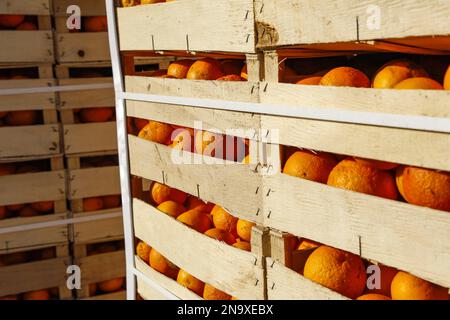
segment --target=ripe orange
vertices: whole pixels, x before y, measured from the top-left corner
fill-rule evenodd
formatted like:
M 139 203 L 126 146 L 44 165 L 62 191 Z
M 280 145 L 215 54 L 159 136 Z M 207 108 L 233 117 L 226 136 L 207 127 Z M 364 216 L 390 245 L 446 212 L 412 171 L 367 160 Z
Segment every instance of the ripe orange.
M 443 85 L 445 90 L 450 90 L 450 66 L 449 66 L 445 74 L 444 81 L 443 80 Z
M 4 206 L 0 206 L 0 220 L 7 218 L 8 214 L 8 213 L 5 207 Z
M 0 15 L 0 26 L 1 26 L 5 28 L 15 28 L 23 22 L 25 18 L 23 15 L 7 15 L 4 14 Z
M 243 240 L 250 243 L 251 239 L 252 227 L 256 225 L 255 224 L 251 222 L 241 219 L 239 219 L 236 226 L 238 236 Z
M 136 248 L 136 252 L 139 257 L 144 261 L 147 263 L 149 263 L 149 257 L 151 249 L 151 248 L 149 245 L 142 241 L 139 241 L 139 242 Z
M 361 163 L 375 168 L 381 170 L 390 170 L 398 167 L 400 165 L 395 163 L 384 161 L 367 159 L 363 158 L 354 157 L 354 158 L 356 161 Z
M 402 81 L 395 85 L 394 89 L 414 89 L 435 90 L 443 90 L 443 88 L 441 84 L 440 84 L 436 81 L 432 79 L 424 77 L 418 77 L 414 78 L 409 78 Z
M 179 268 L 172 263 L 163 256 L 157 251 L 153 248 L 152 248 L 149 255 L 149 263 L 152 268 L 165 275 L 171 278 L 176 279 L 179 269 Z
M 326 183 L 331 170 L 336 166 L 337 162 L 335 158 L 331 155 L 326 153 L 319 153 L 321 152 L 314 153 L 308 150 L 300 150 L 291 155 L 284 166 L 283 173 L 293 176 L 303 178 L 305 179 L 322 183 Z
M 50 300 L 50 294 L 49 290 L 36 290 L 38 291 L 33 291 L 24 293 L 22 297 L 23 300 Z
M 6 208 L 7 210 L 12 211 L 19 211 L 23 209 L 24 207 L 25 209 L 25 204 L 15 204 L 11 205 L 7 205 Z
M 191 67 L 190 67 L 186 77 L 187 79 L 196 80 L 215 80 L 223 76 L 223 71 L 222 73 L 220 62 L 214 59 L 210 58 L 204 58 L 194 62 Z
M 167 75 L 172 76 L 175 78 L 182 79 L 186 78 L 188 72 L 190 68 L 194 62 L 194 60 L 182 59 L 183 60 L 178 60 L 171 63 L 168 68 L 167 71 Z
M 404 59 L 400 59 L 391 61 L 384 65 L 377 71 L 372 84 L 373 88 L 393 88 L 399 83 L 404 80 L 409 78 L 420 77 L 428 77 L 427 72 L 421 67 L 415 63 L 411 61 Z
M 227 75 L 236 75 L 240 76 L 243 65 L 242 61 L 238 60 L 224 60 L 221 62 L 221 66 L 224 74 Z
M 399 190 L 406 201 L 413 204 L 446 211 L 450 211 L 450 172 L 438 171 L 429 169 L 406 166 L 402 166 L 397 169 L 396 179 Z
M 204 286 L 203 297 L 206 300 L 231 300 L 231 296 L 220 290 L 219 290 L 212 286 L 208 284 L 205 284 Z
M 202 205 L 205 205 L 206 203 L 197 197 L 190 195 L 188 195 L 186 202 L 186 206 L 188 210 L 189 210 L 193 209 Z M 213 208 L 214 206 L 214 204 L 210 204 L 212 205 Z
M 378 294 L 390 297 L 391 285 L 392 281 L 396 274 L 397 274 L 398 270 L 394 268 L 379 264 L 381 265 L 378 265 L 380 269 L 380 288 L 378 289 L 374 289 L 368 290 L 369 292 L 374 294 Z
M 319 85 L 322 78 L 321 76 L 310 76 L 296 82 L 296 84 L 303 85 Z
M 177 280 L 177 282 L 197 294 L 197 295 L 202 296 L 205 284 L 201 281 L 188 273 L 182 269 L 180 269 L 178 273 Z
M 119 195 L 111 195 L 107 196 L 103 196 L 102 199 L 103 203 L 103 207 L 104 209 L 119 208 L 121 205 L 121 196 Z
M 311 240 L 303 238 L 302 238 L 299 245 L 298 244 L 297 250 L 306 250 L 314 248 L 317 248 L 321 246 L 322 244 L 318 242 Z
M 365 288 L 366 282 L 366 274 L 363 262 L 358 256 L 341 250 L 326 246 L 321 246 L 314 251 L 308 258 L 304 267 L 304 276 L 309 279 L 343 295 L 348 297 L 354 299 L 361 295 Z
M 141 138 L 158 143 L 167 145 L 171 143 L 171 135 L 174 128 L 168 124 L 163 123 L 155 121 L 149 120 L 148 124 L 139 132 L 138 136 Z
M 232 245 L 232 246 L 242 250 L 249 251 L 250 253 L 251 249 L 251 244 L 249 242 L 243 241 L 238 241 L 233 244 Z
M 16 171 L 16 167 L 14 164 L 8 163 L 3 163 L 5 164 L 0 163 L 0 176 L 10 175 L 15 173 Z
M 178 215 L 177 220 L 194 229 L 198 231 L 199 232 L 204 233 L 212 227 L 212 224 L 211 219 L 209 214 L 202 212 L 197 209 L 193 209 L 182 213 L 179 217 Z
M 141 131 L 149 122 L 149 121 L 145 119 L 135 118 L 133 120 L 135 127 L 139 130 L 137 131 Z
M 434 284 L 405 272 L 399 271 L 394 278 L 391 284 L 391 296 L 393 300 L 448 300 L 448 289 Z
M 9 112 L 5 118 L 5 123 L 10 126 L 26 126 L 36 124 L 39 120 L 39 113 L 36 111 L 30 110 L 32 111 L 17 111 Z
M 30 206 L 27 206 L 23 208 L 17 214 L 21 217 L 31 217 L 38 216 L 39 214 L 39 212 L 34 209 Z
M 361 296 L 360 296 L 355 300 L 390 300 L 392 299 L 387 296 L 379 294 L 371 293 L 369 294 L 365 294 Z
M 243 64 L 245 65 L 242 67 L 240 75 L 243 79 L 248 80 L 248 77 L 247 64 Z
M 366 75 L 360 71 L 354 68 L 348 67 L 339 67 L 331 70 L 323 76 L 319 83 L 320 85 L 329 86 L 340 86 L 357 87 L 361 87 L 370 88 L 370 81 Z
M 24 263 L 28 261 L 28 257 L 26 253 L 24 252 L 17 252 L 19 253 L 14 253 L 0 256 L 0 263 L 3 265 L 13 265 L 20 264 Z
M 86 17 L 84 20 L 84 28 L 86 32 L 107 32 L 108 30 L 107 21 L 107 17 L 105 16 L 95 16 L 91 17 Z
M 152 185 L 150 193 L 151 198 L 156 205 L 159 205 L 164 202 L 170 200 L 174 201 L 180 204 L 184 204 L 187 198 L 187 194 L 182 191 L 170 187 L 156 182 L 155 181 Z
M 226 231 L 230 233 L 235 237 L 237 236 L 237 232 L 236 227 L 238 219 L 230 214 L 221 207 L 217 205 L 215 205 L 211 212 L 211 214 L 213 218 L 213 223 L 215 227 L 221 230 Z
M 118 278 L 104 281 L 100 282 L 97 284 L 99 289 L 104 292 L 112 292 L 117 291 L 123 287 L 125 280 L 122 276 L 121 278 Z
M 55 248 L 45 248 L 47 249 L 42 249 L 40 252 L 39 258 L 42 260 L 51 259 L 55 258 L 56 256 Z
M 100 107 L 98 108 L 86 108 L 81 110 L 80 112 L 80 116 L 81 122 L 88 123 L 93 123 L 106 122 L 112 120 L 114 113 L 114 109 L 110 107 Z
M 351 158 L 343 160 L 330 172 L 327 184 L 336 187 L 386 198 L 391 199 L 398 199 L 397 190 L 394 179 L 389 172 L 376 169 L 358 162 Z
M 217 79 L 219 81 L 245 81 L 245 79 L 244 79 L 239 75 L 231 74 L 227 74 L 229 75 L 225 75 Z
M 7 116 L 8 112 L 6 111 L 0 111 L 0 119 L 1 119 Z M 0 80 L 2 79 L 1 77 Z
M 233 245 L 236 241 L 236 239 L 230 232 L 226 231 L 216 228 L 212 228 L 205 232 L 204 234 L 211 238 L 215 239 L 219 241 L 227 243 L 229 245 Z
M 86 212 L 96 211 L 101 210 L 104 208 L 103 201 L 101 197 L 93 197 L 89 198 L 84 198 L 83 201 L 83 211 Z
M 37 29 L 36 25 L 30 22 L 24 22 L 17 26 L 16 30 L 23 31 L 28 31 L 37 30 Z
M 54 205 L 53 201 L 41 201 L 43 202 L 38 202 L 30 204 L 31 207 L 35 210 L 41 213 L 46 213 L 52 211 L 54 207 Z
M 186 208 L 182 205 L 174 201 L 170 200 L 168 200 L 158 205 L 157 209 L 161 211 L 174 218 L 176 218 L 181 214 L 186 211 Z
M 19 299 L 18 295 L 10 295 L 6 296 L 0 297 L 0 300 L 19 300 Z

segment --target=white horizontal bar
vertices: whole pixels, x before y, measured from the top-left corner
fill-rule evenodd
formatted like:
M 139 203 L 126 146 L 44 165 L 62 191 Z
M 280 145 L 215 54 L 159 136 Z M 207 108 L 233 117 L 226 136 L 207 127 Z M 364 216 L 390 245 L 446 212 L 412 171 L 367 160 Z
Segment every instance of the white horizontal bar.
M 98 83 L 94 84 L 86 84 L 74 85 L 58 86 L 38 87 L 24 88 L 20 88 L 0 89 L 0 96 L 3 95 L 29 94 L 43 93 L 64 92 L 72 91 L 91 90 L 112 88 L 114 87 L 112 83 Z

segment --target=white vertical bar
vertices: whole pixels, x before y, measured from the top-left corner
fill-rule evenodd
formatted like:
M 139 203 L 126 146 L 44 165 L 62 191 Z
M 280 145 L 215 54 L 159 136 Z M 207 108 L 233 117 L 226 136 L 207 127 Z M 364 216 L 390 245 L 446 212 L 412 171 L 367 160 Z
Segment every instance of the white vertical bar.
M 116 19 L 114 0 L 106 0 L 106 4 L 108 23 L 108 32 L 114 84 L 116 95 L 116 113 L 118 144 L 122 203 L 124 230 L 127 283 L 127 300 L 136 300 L 136 278 L 133 271 L 135 267 L 134 258 L 134 235 L 132 209 L 131 197 L 130 176 L 128 152 L 127 127 L 125 101 L 116 93 L 123 92 L 124 88 L 123 83 L 123 77 L 121 69 L 119 45 L 118 43 Z

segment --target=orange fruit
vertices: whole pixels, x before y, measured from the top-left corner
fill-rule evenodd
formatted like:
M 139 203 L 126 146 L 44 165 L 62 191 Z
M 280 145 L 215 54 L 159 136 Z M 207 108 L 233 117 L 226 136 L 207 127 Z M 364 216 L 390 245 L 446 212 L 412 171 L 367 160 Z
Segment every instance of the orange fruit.
M 450 211 L 450 172 L 438 171 L 429 169 L 406 166 L 402 166 L 397 169 L 396 179 L 398 187 L 403 197 L 408 203 L 440 210 Z
M 220 290 L 219 290 L 212 286 L 208 284 L 205 284 L 204 286 L 203 297 L 206 300 L 231 300 L 231 296 Z
M 230 233 L 235 237 L 237 236 L 237 232 L 236 227 L 238 219 L 230 214 L 221 207 L 217 205 L 215 205 L 211 212 L 211 214 L 213 218 L 213 223 L 215 227 L 221 230 L 226 231 Z
M 398 167 L 400 165 L 395 163 L 384 161 L 367 159 L 363 158 L 354 157 L 354 159 L 358 162 L 362 163 L 362 164 L 370 166 L 380 170 L 390 170 Z
M 194 62 L 191 67 L 190 67 L 186 77 L 187 79 L 196 80 L 215 80 L 223 76 L 223 71 L 222 73 L 220 62 L 214 59 L 210 58 L 204 58 Z
M 43 202 L 38 202 L 30 204 L 31 207 L 35 210 L 41 213 L 46 213 L 54 210 L 54 202 L 52 201 L 41 201 Z
M 321 76 L 310 76 L 296 82 L 296 84 L 305 85 L 319 85 L 322 78 Z
M 44 260 L 48 259 L 52 259 L 56 257 L 56 255 L 55 248 L 45 248 L 47 249 L 42 249 L 40 252 L 40 259 Z
M 104 209 L 119 208 L 121 205 L 121 196 L 119 195 L 110 195 L 106 196 L 103 196 L 102 199 L 103 203 L 103 207 Z
M 197 209 L 193 209 L 183 213 L 177 217 L 177 220 L 194 229 L 201 233 L 204 233 L 212 227 L 212 223 L 209 214 L 202 212 Z
M 10 175 L 15 173 L 16 171 L 16 167 L 14 164 L 6 163 L 0 163 L 0 176 Z
M 255 224 L 251 222 L 241 219 L 239 219 L 236 226 L 238 236 L 243 240 L 250 243 L 251 239 L 252 227 L 256 225 Z
M 1 14 L 0 17 L 0 26 L 1 26 L 5 28 L 15 28 L 21 24 L 24 20 L 26 18 L 22 15 L 9 15 Z
M 444 79 L 443 85 L 445 90 L 450 90 L 450 66 L 449 66 L 445 74 Z
M 105 16 L 95 16 L 91 17 L 86 17 L 84 20 L 84 28 L 86 32 L 107 32 L 108 30 L 107 21 L 107 17 Z
M 97 284 L 99 289 L 104 292 L 113 292 L 118 290 L 121 289 L 124 284 L 125 280 L 122 276 L 121 278 L 118 278 L 104 281 L 100 282 Z
M 38 291 L 33 291 L 24 293 L 22 297 L 23 300 L 50 300 L 50 294 L 49 290 L 36 290 Z
M 236 239 L 230 232 L 226 231 L 216 228 L 212 228 L 205 232 L 204 234 L 211 238 L 215 239 L 219 241 L 227 243 L 229 245 L 233 245 L 236 241 Z
M 365 289 L 366 281 L 366 274 L 363 261 L 356 255 L 341 250 L 326 246 L 321 246 L 311 253 L 306 262 L 304 268 L 304 276 L 309 279 L 343 295 L 353 299 L 359 297 Z
M 167 145 L 171 143 L 171 135 L 174 128 L 168 124 L 163 123 L 155 121 L 149 120 L 148 124 L 139 132 L 138 136 L 141 138 L 158 143 Z
M 195 208 L 206 204 L 206 203 L 197 197 L 190 195 L 188 195 L 186 202 L 187 211 Z M 213 208 L 214 206 L 214 204 L 210 204 L 212 205 Z
M 380 269 L 380 288 L 378 289 L 372 289 L 368 290 L 370 293 L 377 294 L 390 297 L 391 285 L 392 281 L 396 274 L 397 274 L 398 270 L 394 268 L 379 264 L 381 265 L 378 265 Z
M 4 206 L 0 206 L 0 220 L 3 219 L 7 218 L 8 214 L 8 213 L 5 207 Z
M 149 245 L 142 241 L 139 241 L 139 242 L 136 248 L 136 252 L 139 257 L 144 261 L 147 263 L 149 263 L 149 257 L 151 249 L 151 248 Z
M 327 184 L 339 188 L 345 189 L 377 196 L 395 200 L 398 197 L 397 190 L 394 179 L 389 172 L 376 169 L 358 162 L 351 158 L 343 160 L 330 172 Z
M 36 25 L 30 22 L 24 22 L 17 26 L 16 30 L 23 31 L 28 31 L 37 30 L 37 29 Z
M 370 88 L 370 81 L 366 75 L 360 71 L 354 68 L 350 67 L 339 67 L 331 70 L 323 76 L 319 83 L 320 85 L 329 86 L 338 86 L 359 87 Z
M 195 135 L 195 151 L 200 154 L 212 157 L 218 156 L 217 157 L 223 158 L 225 150 L 225 141 L 223 135 L 206 131 L 197 131 Z
M 245 81 L 245 79 L 244 79 L 239 75 L 232 74 L 228 74 L 228 75 L 223 76 L 217 79 L 219 81 Z
M 435 90 L 443 90 L 443 88 L 441 84 L 440 84 L 436 81 L 432 79 L 424 77 L 418 77 L 414 78 L 409 78 L 402 81 L 395 85 L 394 89 L 414 89 Z
M 384 65 L 377 71 L 372 84 L 373 88 L 393 88 L 399 83 L 404 80 L 409 78 L 420 77 L 428 77 L 427 72 L 421 67 L 415 63 L 411 61 L 404 59 L 400 59 L 391 61 Z
M 174 218 L 176 218 L 181 214 L 186 211 L 186 208 L 182 205 L 174 201 L 170 200 L 168 200 L 158 205 L 157 209 L 161 211 Z
M 0 111 L 0 119 L 1 119 L 7 116 L 8 112 L 6 111 Z
M 80 116 L 81 122 L 88 123 L 93 123 L 106 122 L 112 120 L 114 113 L 114 109 L 110 107 L 101 107 L 97 108 L 85 108 L 80 111 Z
M 167 75 L 172 76 L 175 78 L 182 79 L 186 78 L 188 72 L 190 68 L 194 62 L 194 60 L 182 59 L 183 60 L 178 60 L 171 63 L 168 68 L 167 71 Z
M 221 66 L 224 74 L 227 75 L 236 75 L 240 76 L 242 68 L 243 68 L 243 62 L 239 60 L 224 60 L 221 62 Z
M 149 255 L 149 263 L 152 268 L 165 275 L 171 278 L 176 279 L 179 270 L 180 269 L 164 257 L 157 251 L 153 248 L 152 248 Z
M 19 253 L 14 253 L 0 256 L 0 261 L 2 265 L 12 265 L 21 264 L 27 262 L 28 260 L 27 254 L 24 252 L 17 252 Z
M 293 176 L 303 178 L 305 179 L 322 183 L 326 183 L 331 170 L 336 166 L 337 162 L 335 158 L 331 155 L 326 153 L 319 153 L 321 152 L 314 153 L 308 150 L 300 150 L 291 155 L 284 166 L 283 173 Z
M 6 296 L 0 297 L 0 300 L 19 300 L 19 299 L 18 295 L 10 295 Z
M 136 128 L 140 131 L 149 123 L 149 120 L 137 118 L 134 118 L 133 121 Z
M 89 284 L 89 296 L 91 297 L 95 295 L 98 289 L 98 285 L 96 283 L 93 283 Z
M 180 204 L 184 204 L 187 198 L 187 194 L 184 192 L 156 182 L 155 181 L 152 185 L 150 193 L 151 198 L 156 205 L 159 205 L 164 202 L 170 200 L 174 201 Z
M 311 240 L 303 238 L 302 238 L 299 245 L 298 244 L 297 250 L 306 250 L 314 248 L 317 248 L 321 246 L 322 244 L 318 242 Z
M 23 208 L 17 214 L 21 217 L 31 217 L 38 216 L 39 214 L 39 212 L 34 209 L 30 206 L 27 206 Z
M 19 211 L 23 209 L 24 207 L 25 209 L 25 204 L 15 204 L 11 205 L 7 205 L 6 208 L 7 210 L 12 211 Z
M 448 289 L 429 282 L 402 271 L 399 271 L 394 278 L 391 284 L 391 296 L 393 300 L 448 300 Z
M 84 198 L 83 201 L 83 211 L 86 212 L 96 211 L 101 210 L 104 208 L 103 199 L 100 197 L 93 197 L 89 198 Z
M 361 296 L 360 296 L 355 300 L 390 300 L 392 299 L 387 296 L 379 294 L 371 293 L 369 294 L 365 294 Z
M 245 241 L 238 241 L 233 244 L 232 245 L 232 246 L 242 250 L 249 251 L 250 253 L 251 249 L 251 244 L 249 242 Z
M 9 112 L 5 118 L 5 123 L 10 126 L 26 126 L 36 124 L 39 120 L 39 113 L 36 111 L 30 110 L 32 111 L 17 111 Z
M 245 65 L 242 67 L 240 75 L 243 79 L 248 80 L 248 77 L 247 64 L 243 64 Z
M 203 294 L 204 286 L 205 284 L 201 281 L 188 273 L 182 269 L 180 269 L 178 273 L 177 280 L 177 282 L 195 293 L 200 296 L 204 295 Z

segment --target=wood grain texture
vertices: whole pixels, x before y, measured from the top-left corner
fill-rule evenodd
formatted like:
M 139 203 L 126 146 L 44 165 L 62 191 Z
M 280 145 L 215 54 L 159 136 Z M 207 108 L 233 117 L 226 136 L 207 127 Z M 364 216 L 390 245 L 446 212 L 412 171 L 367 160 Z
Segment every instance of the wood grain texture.
M 59 95 L 61 109 L 85 108 L 100 107 L 115 107 L 114 88 L 108 89 L 85 90 L 79 91 L 60 92 Z M 85 84 L 112 83 L 112 79 L 109 77 L 105 77 L 101 78 L 68 79 L 62 79 L 58 81 L 60 86 L 65 86 Z
M 110 55 L 107 32 L 84 32 L 82 33 L 60 33 L 56 35 L 55 43 L 57 51 L 57 61 L 60 63 L 87 62 L 102 61 L 110 61 Z
M 3 95 L 1 96 L 0 103 L 0 111 L 34 110 L 56 110 L 55 93 L 35 93 L 33 94 Z M 56 84 L 54 80 L 50 79 L 22 79 L 20 80 L 0 80 L 0 89 L 30 88 L 41 87 L 48 87 Z
M 53 63 L 54 59 L 53 44 L 53 35 L 51 31 L 45 31 L 37 30 L 35 31 L 0 31 L 0 45 L 2 49 L 0 52 L 0 61 L 3 63 L 25 63 L 32 62 Z
M 92 283 L 96 283 L 117 278 L 124 277 L 125 275 L 125 253 L 122 249 L 118 251 L 92 255 L 77 259 L 74 261 L 81 269 L 81 280 L 83 285 L 87 285 Z
M 124 230 L 122 217 L 114 217 L 116 218 L 105 219 L 73 224 L 73 240 L 76 244 L 105 242 L 123 239 Z M 119 207 L 118 209 L 106 210 L 99 212 L 75 213 L 76 218 L 94 216 L 122 210 Z
M 133 207 L 135 235 L 139 238 L 158 250 L 165 257 L 176 265 L 202 280 L 227 293 L 240 299 L 264 299 L 264 270 L 256 263 L 260 258 L 249 252 L 235 248 L 224 243 L 208 237 L 188 227 L 153 207 L 137 199 L 133 199 Z
M 120 187 L 119 166 L 108 166 L 106 167 L 99 167 L 78 169 L 69 171 L 69 199 L 80 199 L 90 197 L 113 195 L 118 195 L 121 191 Z
M 69 155 L 94 152 L 117 150 L 117 145 L 116 122 L 110 121 L 111 122 L 95 123 L 69 124 L 63 125 L 64 135 L 65 153 Z
M 51 8 L 50 4 L 50 0 L 11 0 L 0 0 L 0 14 L 13 14 L 34 15 L 49 16 Z
M 114 300 L 127 300 L 126 297 L 126 290 L 117 291 L 117 292 L 102 294 L 96 295 L 92 297 L 83 298 L 80 300 L 109 300 L 107 301 Z
M 120 50 L 124 51 L 137 50 L 170 50 L 203 51 L 244 52 L 250 53 L 255 52 L 253 0 L 216 0 L 213 7 L 209 0 L 192 0 L 190 1 L 177 1 L 170 3 L 155 4 L 151 6 L 138 6 L 130 8 L 117 8 Z

